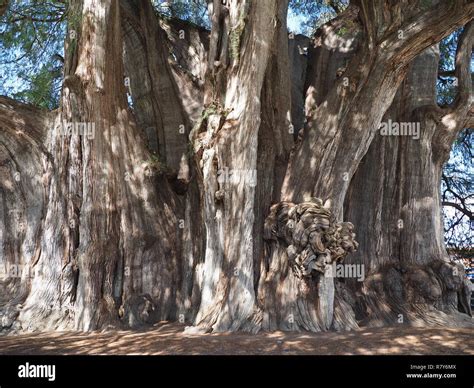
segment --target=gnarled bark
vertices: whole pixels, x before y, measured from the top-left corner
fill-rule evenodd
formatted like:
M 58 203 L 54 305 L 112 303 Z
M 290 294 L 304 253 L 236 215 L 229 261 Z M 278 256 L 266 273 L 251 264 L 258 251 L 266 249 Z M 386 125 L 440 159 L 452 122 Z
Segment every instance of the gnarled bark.
M 296 204 L 283 202 L 273 206 L 265 224 L 265 238 L 268 244 L 268 253 L 260 281 L 259 294 L 263 311 L 263 328 L 269 330 L 297 330 L 322 331 L 329 330 L 333 324 L 335 290 L 333 275 L 329 271 L 349 253 L 357 249 L 358 243 L 354 240 L 353 225 L 349 223 L 337 223 L 328 208 L 323 206 L 321 199 L 314 199 L 310 201 Z
M 151 164 L 143 134 L 137 126 L 127 106 L 121 58 L 122 46 L 120 9 L 117 1 L 83 1 L 73 2 L 73 10 L 80 21 L 80 26 L 69 25 L 70 30 L 77 28 L 66 45 L 66 73 L 62 95 L 61 107 L 44 144 L 52 158 L 47 206 L 40 243 L 41 252 L 35 266 L 38 271 L 32 280 L 30 292 L 18 318 L 22 328 L 27 330 L 67 328 L 90 330 L 123 323 L 132 326 L 161 319 L 176 318 L 179 292 L 173 285 L 179 283 L 179 262 L 175 244 L 178 224 L 174 210 L 173 196 L 167 182 Z M 77 123 L 87 123 L 90 133 L 75 133 Z
M 32 277 L 7 277 L 1 281 L 0 310 L 3 327 L 26 330 L 59 329 L 95 330 L 110 326 L 134 326 L 166 319 L 194 322 L 196 331 L 353 329 L 362 324 L 396 322 L 400 313 L 411 322 L 446 322 L 459 311 L 467 312 L 462 274 L 447 261 L 443 242 L 438 188 L 441 170 L 458 130 L 472 121 L 472 96 L 469 61 L 472 45 L 472 24 L 467 26 L 459 45 L 456 72 L 461 84 L 455 105 L 444 109 L 435 106 L 436 49 L 424 50 L 474 17 L 474 5 L 468 2 L 435 2 L 425 10 L 422 3 L 357 1 L 318 31 L 306 56 L 307 39 L 300 36 L 288 38 L 286 24 L 287 0 L 209 0 L 212 29 L 208 32 L 178 21 L 159 20 L 147 0 L 72 0 L 69 29 L 65 47 L 65 74 L 60 110 L 47 114 L 0 97 L 0 142 L 1 206 L 0 265 L 19 263 L 34 271 Z M 420 140 L 378 136 L 377 131 L 384 114 L 386 119 L 421 122 Z M 343 263 L 365 265 L 365 282 L 335 279 L 334 265 Z
M 180 321 L 193 321 L 200 299 L 200 267 L 203 261 L 203 234 L 199 170 L 192 153 L 189 137 L 190 129 L 200 118 L 203 108 L 203 89 L 209 40 L 208 31 L 178 20 L 160 20 L 156 15 L 150 2 L 146 0 L 136 1 L 122 1 L 124 32 L 124 53 L 125 73 L 129 80 L 129 91 L 138 125 L 145 130 L 149 148 L 155 155 L 155 161 L 166 176 L 176 194 L 174 212 L 179 225 L 177 241 L 182 269 L 181 284 L 175 286 L 182 291 L 178 309 Z
M 282 200 L 300 202 L 315 196 L 330 201 L 332 211 L 337 220 L 343 219 L 343 203 L 350 180 L 367 150 L 382 119 L 383 114 L 391 104 L 400 83 L 405 76 L 407 66 L 415 56 L 434 41 L 438 40 L 453 30 L 438 25 L 442 9 L 446 7 L 452 27 L 462 25 L 473 17 L 474 7 L 466 3 L 455 5 L 439 5 L 428 12 L 430 17 L 421 17 L 413 24 L 413 16 L 422 11 L 416 7 L 404 9 L 401 4 L 384 5 L 362 1 L 349 7 L 334 20 L 322 27 L 315 37 L 315 47 L 310 49 L 310 68 L 308 74 L 306 109 L 307 124 L 292 154 L 282 190 Z M 311 320 L 310 330 L 327 329 L 331 324 L 321 324 L 321 316 L 332 316 L 333 302 L 338 308 L 333 327 L 345 329 L 357 326 L 354 315 L 354 301 L 344 283 L 337 280 L 324 278 L 324 283 L 320 283 L 321 292 L 306 293 L 306 310 L 301 314 Z M 326 313 L 307 314 L 316 305 L 314 295 L 320 293 L 317 305 L 326 309 Z
M 0 330 L 16 328 L 15 321 L 28 294 L 30 278 L 33 274 L 33 269 L 41 251 L 37 240 L 42 232 L 42 219 L 46 209 L 46 190 L 48 178 L 47 170 L 52 161 L 43 144 L 47 132 L 52 123 L 53 114 L 25 105 L 4 97 L 0 97 L 0 260 Z
M 458 45 L 456 60 L 456 73 L 459 78 L 459 88 L 457 98 L 452 107 L 439 108 L 436 102 L 436 87 L 439 53 L 436 46 L 427 50 L 416 58 L 410 68 L 408 76 L 402 85 L 391 108 L 385 117 L 385 121 L 392 120 L 398 124 L 411 123 L 419 128 L 418 136 L 387 136 L 377 135 L 353 178 L 346 202 L 345 214 L 355 221 L 362 248 L 348 260 L 364 265 L 368 273 L 364 284 L 349 281 L 353 290 L 358 296 L 356 311 L 359 318 L 367 324 L 376 325 L 387 323 L 452 323 L 464 324 L 471 320 L 460 312 L 471 315 L 469 285 L 465 279 L 462 266 L 450 262 L 444 246 L 440 191 L 442 169 L 458 132 L 464 128 L 466 117 L 472 105 L 472 83 L 469 69 L 473 38 L 473 24 L 471 21 L 465 28 Z
M 385 112 L 389 107 L 406 72 L 406 67 L 416 55 L 470 20 L 474 15 L 474 5 L 464 1 L 454 4 L 447 2 L 437 4 L 425 11 L 418 6 L 404 7 L 403 2 L 388 5 L 360 0 L 357 5 L 351 5 L 340 16 L 323 27 L 320 35 L 316 36 L 315 44 L 331 51 L 340 52 L 347 51 L 357 36 L 363 33 L 360 46 L 322 100 L 309 94 L 309 118 L 301 144 L 295 150 L 291 159 L 282 193 L 283 199 L 298 202 L 310 196 L 331 199 L 333 212 L 338 218 L 342 218 L 343 202 L 350 180 L 363 156 L 366 152 Z
M 225 6 L 219 1 L 215 0 L 212 5 L 212 24 L 206 92 L 205 118 L 201 127 L 195 134 L 195 149 L 202 162 L 204 186 L 204 219 L 206 227 L 206 244 L 201 303 L 196 322 L 198 329 L 218 331 L 243 329 L 252 330 L 259 326 L 260 316 L 257 309 L 254 282 L 254 225 L 255 191 L 257 168 L 257 156 L 259 128 L 261 124 L 261 94 L 269 59 L 275 43 L 275 34 L 280 33 L 288 2 L 271 0 L 257 2 L 241 1 L 231 1 Z M 232 176 L 225 175 L 228 170 Z

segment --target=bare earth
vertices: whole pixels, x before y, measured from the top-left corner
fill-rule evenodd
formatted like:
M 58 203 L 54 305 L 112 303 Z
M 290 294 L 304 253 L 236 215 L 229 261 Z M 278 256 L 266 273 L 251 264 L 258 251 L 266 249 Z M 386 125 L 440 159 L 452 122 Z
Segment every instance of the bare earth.
M 87 333 L 65 332 L 25 334 L 14 336 L 0 336 L 0 354 L 17 355 L 73 354 L 90 355 L 97 354 L 106 355 L 129 354 L 138 355 L 203 354 L 207 355 L 226 354 L 242 355 L 279 354 L 353 355 L 392 354 L 435 354 L 446 355 L 463 354 L 474 355 L 474 330 L 470 328 L 440 328 L 396 327 L 372 328 L 349 332 L 338 333 L 334 332 L 324 333 L 261 333 L 256 335 L 244 334 L 216 334 L 194 335 L 183 333 L 184 326 L 175 324 L 162 323 L 147 331 L 112 331 L 101 333 Z

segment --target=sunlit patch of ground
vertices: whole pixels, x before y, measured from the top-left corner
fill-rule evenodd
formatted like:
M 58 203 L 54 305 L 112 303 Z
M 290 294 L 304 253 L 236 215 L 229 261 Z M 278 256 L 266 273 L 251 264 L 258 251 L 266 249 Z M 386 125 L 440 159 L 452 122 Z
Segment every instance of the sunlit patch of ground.
M 474 330 L 470 328 L 426 328 L 401 326 L 380 328 L 368 328 L 357 331 L 338 333 L 288 333 L 278 332 L 253 335 L 240 333 L 232 334 L 215 334 L 193 335 L 183 333 L 184 326 L 176 324 L 162 323 L 146 331 L 113 331 L 102 333 L 57 332 L 0 337 L 0 354 L 19 355 L 56 354 L 108 355 L 125 354 L 147 355 L 194 354 L 233 354 L 237 355 L 270 354 L 362 355 L 385 354 L 438 354 L 442 355 L 463 354 L 474 355 Z

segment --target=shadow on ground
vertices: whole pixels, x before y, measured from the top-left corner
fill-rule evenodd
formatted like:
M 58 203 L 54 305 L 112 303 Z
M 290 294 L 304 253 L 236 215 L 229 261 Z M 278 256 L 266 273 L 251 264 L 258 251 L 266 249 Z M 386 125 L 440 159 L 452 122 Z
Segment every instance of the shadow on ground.
M 183 333 L 184 325 L 161 323 L 146 331 L 113 331 L 102 333 L 55 332 L 14 335 L 0 337 L 0 354 L 9 355 L 42 355 L 71 354 L 92 355 L 96 354 L 107 355 L 127 354 L 134 355 L 166 355 L 181 354 L 185 355 L 202 354 L 208 355 L 225 354 L 243 355 L 282 354 L 353 355 L 396 354 L 440 354 L 444 355 L 465 354 L 474 355 L 474 330 L 470 328 L 424 328 L 400 326 L 396 327 L 372 328 L 349 332 L 309 333 L 262 333 L 255 335 L 241 333 L 193 335 Z

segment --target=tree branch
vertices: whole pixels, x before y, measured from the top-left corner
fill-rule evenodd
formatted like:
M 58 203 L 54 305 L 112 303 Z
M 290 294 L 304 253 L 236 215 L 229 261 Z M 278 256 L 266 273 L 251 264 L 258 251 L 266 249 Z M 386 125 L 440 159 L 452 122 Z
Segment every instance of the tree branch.
M 438 74 L 439 77 L 454 77 L 455 75 L 455 71 L 453 70 L 450 70 L 446 71 L 439 71 Z
M 474 101 L 471 70 L 471 58 L 474 41 L 474 20 L 471 20 L 465 27 L 459 39 L 455 60 L 455 75 L 458 81 L 458 91 L 454 102 L 447 110 L 447 111 L 440 119 L 441 124 L 438 129 L 433 138 L 433 148 L 438 150 L 443 155 L 447 155 L 459 132 L 463 129 L 472 125 L 472 114 Z
M 455 74 L 458 80 L 458 92 L 454 106 L 455 115 L 459 117 L 464 116 L 472 109 L 474 99 L 473 96 L 473 92 L 471 72 L 471 58 L 474 41 L 474 20 L 471 20 L 465 27 L 460 37 L 457 49 L 455 61 Z
M 464 214 L 471 219 L 473 218 L 473 213 L 466 208 L 454 202 L 448 201 L 443 201 L 442 204 L 443 206 L 447 206 L 452 207 Z
M 427 11 L 422 10 L 412 17 L 402 23 L 396 31 L 390 31 L 381 41 L 379 45 L 381 50 L 386 50 L 391 62 L 396 64 L 397 68 L 401 68 L 412 61 L 416 55 L 467 23 L 474 18 L 474 2 L 464 0 L 455 2 L 445 1 L 438 3 Z
M 41 18 L 33 17 L 29 15 L 24 15 L 13 18 L 7 21 L 9 23 L 14 23 L 27 20 L 32 22 L 47 23 L 51 23 L 60 22 L 64 20 L 65 14 L 62 14 L 54 18 Z

